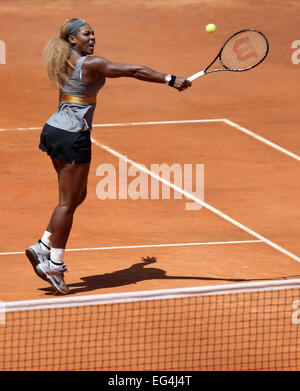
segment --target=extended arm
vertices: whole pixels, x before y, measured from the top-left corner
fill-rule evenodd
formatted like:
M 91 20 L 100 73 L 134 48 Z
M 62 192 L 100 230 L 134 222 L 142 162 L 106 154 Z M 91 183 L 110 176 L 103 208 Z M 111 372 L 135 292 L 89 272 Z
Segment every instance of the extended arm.
M 161 83 L 166 83 L 165 76 L 166 78 L 166 74 L 156 71 L 145 66 L 139 65 L 132 65 L 121 63 L 116 62 L 112 62 L 102 57 L 95 57 L 90 58 L 88 65 L 90 71 L 99 76 L 101 75 L 110 78 L 126 77 L 130 77 L 134 78 L 148 82 Z M 182 91 L 186 89 L 192 85 L 190 81 L 184 78 L 176 77 L 176 79 L 173 87 L 180 91 Z

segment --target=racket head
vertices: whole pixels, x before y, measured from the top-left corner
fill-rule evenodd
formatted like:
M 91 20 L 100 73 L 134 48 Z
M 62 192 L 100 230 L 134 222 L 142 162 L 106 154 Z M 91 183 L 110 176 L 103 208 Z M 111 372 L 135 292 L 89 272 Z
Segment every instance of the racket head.
M 234 71 L 245 71 L 253 68 L 257 66 L 267 57 L 269 50 L 269 44 L 265 35 L 260 31 L 256 29 L 244 29 L 232 35 L 226 40 L 221 49 L 218 56 L 221 63 L 225 70 Z

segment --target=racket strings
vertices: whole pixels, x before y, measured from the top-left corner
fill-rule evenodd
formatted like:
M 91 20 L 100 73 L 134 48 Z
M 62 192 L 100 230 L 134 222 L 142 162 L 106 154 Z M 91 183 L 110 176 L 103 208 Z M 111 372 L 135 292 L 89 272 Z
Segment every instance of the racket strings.
M 228 69 L 235 70 L 242 70 L 249 69 L 258 64 L 263 60 L 267 53 L 268 49 L 268 45 L 266 40 L 263 35 L 256 31 L 244 31 L 234 36 L 227 42 L 222 51 L 220 59 L 223 66 Z

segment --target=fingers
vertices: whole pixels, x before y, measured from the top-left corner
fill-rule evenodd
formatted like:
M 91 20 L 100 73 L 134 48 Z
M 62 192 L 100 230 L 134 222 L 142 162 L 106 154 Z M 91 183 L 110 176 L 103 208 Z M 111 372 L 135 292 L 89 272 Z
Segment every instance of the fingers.
M 176 80 L 174 84 L 174 88 L 175 88 L 179 91 L 183 91 L 187 89 L 192 86 L 192 82 L 187 79 L 183 78 L 176 78 Z

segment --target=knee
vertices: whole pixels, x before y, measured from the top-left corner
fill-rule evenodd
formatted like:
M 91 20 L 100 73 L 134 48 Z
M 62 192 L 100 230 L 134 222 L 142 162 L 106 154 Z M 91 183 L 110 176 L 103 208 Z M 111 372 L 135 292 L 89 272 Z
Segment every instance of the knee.
M 70 201 L 66 202 L 60 202 L 58 206 L 59 206 L 64 213 L 69 215 L 70 214 L 74 214 L 75 211 L 77 207 L 77 203 L 73 201 Z
M 85 199 L 86 199 L 87 193 L 87 189 L 83 189 L 85 190 L 83 191 L 80 198 L 79 199 L 78 204 L 77 202 L 77 207 L 81 204 L 82 204 Z
M 81 194 L 79 198 L 73 198 L 67 201 L 62 202 L 58 205 L 64 209 L 66 213 L 73 214 L 78 206 L 84 201 L 87 195 L 87 190 L 85 189 Z

